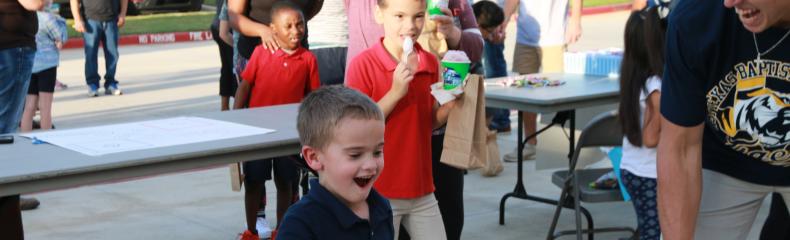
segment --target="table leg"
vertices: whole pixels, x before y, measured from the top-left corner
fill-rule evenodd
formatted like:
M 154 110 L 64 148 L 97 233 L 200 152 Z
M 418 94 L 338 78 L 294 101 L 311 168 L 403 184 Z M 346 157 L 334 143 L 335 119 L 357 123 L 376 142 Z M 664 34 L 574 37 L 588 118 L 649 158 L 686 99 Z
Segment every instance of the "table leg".
M 23 231 L 23 227 L 21 217 L 21 211 L 19 207 L 20 195 L 15 195 L 13 196 L 6 196 L 0 197 L 0 239 L 15 240 L 20 240 L 24 239 Z
M 570 164 L 575 150 L 575 111 L 569 111 L 569 117 L 570 123 L 569 130 L 570 128 L 569 139 L 569 152 L 568 156 L 569 162 Z M 570 168 L 572 166 L 569 166 L 569 170 Z
M 523 183 L 523 149 L 529 139 L 533 138 L 555 125 L 562 127 L 566 121 L 570 121 L 569 146 L 568 160 L 571 161 L 575 147 L 575 110 L 558 112 L 552 120 L 552 122 L 535 133 L 524 138 L 523 133 L 523 117 L 520 110 L 518 113 L 517 132 L 517 150 L 518 154 L 517 159 L 517 178 L 516 185 L 513 192 L 507 193 L 501 198 L 500 205 L 499 224 L 504 226 L 505 201 L 511 197 L 554 205 L 567 208 L 573 208 L 573 204 L 560 204 L 555 200 L 529 195 L 526 190 Z M 582 212 L 586 217 L 589 229 L 593 227 L 593 223 L 588 211 L 582 207 Z M 589 239 L 592 239 L 592 230 L 588 234 Z
M 551 127 L 559 124 L 561 127 L 570 117 L 572 125 L 575 121 L 573 119 L 574 116 L 573 111 L 559 112 L 557 113 L 551 123 L 533 134 L 524 138 L 523 134 L 523 119 L 522 112 L 519 110 L 517 118 L 517 166 L 517 180 L 516 185 L 513 191 L 504 195 L 501 199 L 500 204 L 499 224 L 504 225 L 505 202 L 508 198 L 512 197 L 555 205 L 559 204 L 556 200 L 548 199 L 530 195 L 527 193 L 523 183 L 523 149 L 528 140 L 547 130 Z M 571 151 L 570 155 L 572 155 L 574 145 L 573 142 L 574 137 L 571 134 Z

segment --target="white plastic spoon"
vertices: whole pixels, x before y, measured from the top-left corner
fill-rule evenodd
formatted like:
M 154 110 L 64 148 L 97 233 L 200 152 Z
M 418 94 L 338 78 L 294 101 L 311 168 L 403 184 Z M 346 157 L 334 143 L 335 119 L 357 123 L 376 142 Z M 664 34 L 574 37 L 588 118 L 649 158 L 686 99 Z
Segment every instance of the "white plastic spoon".
M 403 44 L 403 53 L 401 61 L 405 63 L 407 60 L 408 56 L 412 53 L 414 45 L 413 40 L 410 38 L 405 38 Z

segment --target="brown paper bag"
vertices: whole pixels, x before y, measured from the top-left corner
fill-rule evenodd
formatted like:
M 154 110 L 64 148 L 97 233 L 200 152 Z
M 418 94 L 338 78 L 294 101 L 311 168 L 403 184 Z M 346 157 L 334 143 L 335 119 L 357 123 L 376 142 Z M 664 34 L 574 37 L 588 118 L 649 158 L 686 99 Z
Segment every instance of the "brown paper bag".
M 486 142 L 488 130 L 485 117 L 485 102 L 482 76 L 470 74 L 464 87 L 464 92 L 456 101 L 456 106 L 450 111 L 446 128 L 443 151 L 440 161 L 451 166 L 462 169 L 476 169 L 485 166 L 485 162 L 488 157 L 488 148 Z
M 244 176 L 241 170 L 241 163 L 233 163 L 229 165 L 230 174 L 231 178 L 231 183 L 232 191 L 238 192 L 242 189 L 241 188 L 243 182 Z
M 503 164 L 502 164 L 498 145 L 497 140 L 497 131 L 489 131 L 487 135 L 487 145 L 488 155 L 485 166 L 480 170 L 481 175 L 487 177 L 491 177 L 496 176 L 503 171 Z

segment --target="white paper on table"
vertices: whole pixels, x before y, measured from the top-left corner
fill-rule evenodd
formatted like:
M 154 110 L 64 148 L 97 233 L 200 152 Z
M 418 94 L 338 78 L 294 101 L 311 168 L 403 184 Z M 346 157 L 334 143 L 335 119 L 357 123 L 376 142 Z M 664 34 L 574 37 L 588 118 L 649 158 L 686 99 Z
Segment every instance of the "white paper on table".
M 177 117 L 158 120 L 145 121 L 57 131 L 43 132 L 36 132 L 20 135 L 31 139 L 35 138 L 44 142 L 92 156 L 98 156 L 107 154 L 202 142 L 264 134 L 275 132 L 275 130 L 198 117 Z

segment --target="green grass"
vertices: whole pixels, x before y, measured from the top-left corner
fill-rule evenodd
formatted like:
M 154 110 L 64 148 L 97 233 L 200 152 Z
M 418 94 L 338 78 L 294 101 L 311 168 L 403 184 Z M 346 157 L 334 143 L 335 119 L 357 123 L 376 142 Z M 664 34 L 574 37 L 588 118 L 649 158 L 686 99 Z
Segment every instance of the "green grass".
M 216 0 L 204 0 L 204 3 L 202 4 L 212 6 L 216 6 Z
M 197 12 L 177 13 L 157 14 L 134 16 L 127 16 L 125 26 L 120 29 L 121 35 L 172 32 L 197 31 L 208 30 L 212 21 L 214 16 L 214 12 Z M 75 31 L 72 27 L 73 23 L 73 19 L 68 19 L 67 24 L 70 38 L 82 37 L 81 34 Z
M 632 2 L 632 0 L 584 0 L 583 3 L 583 7 L 592 7 L 610 5 L 628 3 Z

